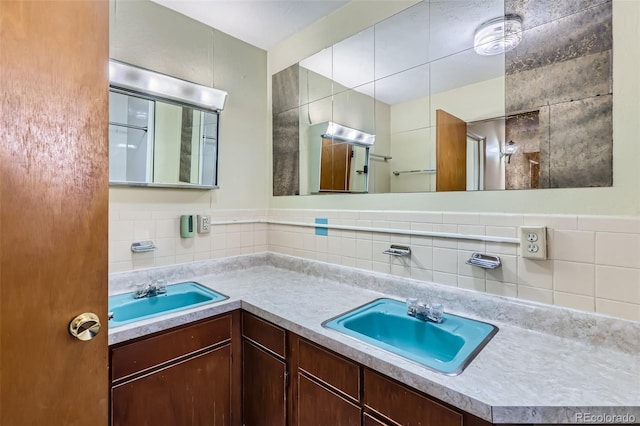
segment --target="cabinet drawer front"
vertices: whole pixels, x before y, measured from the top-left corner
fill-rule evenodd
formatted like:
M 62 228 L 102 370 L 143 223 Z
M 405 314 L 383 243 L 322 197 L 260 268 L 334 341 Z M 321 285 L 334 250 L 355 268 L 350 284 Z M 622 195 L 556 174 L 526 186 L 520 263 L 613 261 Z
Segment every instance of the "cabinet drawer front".
M 364 413 L 363 418 L 363 426 L 384 426 L 397 425 L 394 423 L 385 423 L 373 417 L 366 413 Z
M 314 377 L 351 397 L 356 401 L 360 399 L 360 369 L 359 365 L 302 339 L 299 339 L 299 357 L 298 364 L 299 368 Z
M 297 426 L 360 426 L 361 422 L 361 408 L 342 397 L 332 392 L 302 375 L 299 376 L 298 422 Z
M 282 358 L 285 358 L 286 338 L 286 334 L 285 330 L 251 314 L 243 312 L 242 319 L 242 328 L 243 336 L 251 340 L 269 350 Z
M 112 392 L 112 426 L 147 425 L 177 425 L 204 426 L 212 425 L 231 426 L 231 346 L 228 344 L 211 351 L 152 373 L 113 387 Z
M 111 360 L 112 380 L 117 380 L 148 369 L 172 360 L 221 343 L 227 341 L 231 338 L 231 331 L 232 319 L 231 315 L 225 315 L 214 319 L 171 331 L 112 349 Z
M 420 426 L 461 426 L 464 420 L 462 415 L 440 404 L 370 370 L 364 369 L 364 406 L 402 425 Z

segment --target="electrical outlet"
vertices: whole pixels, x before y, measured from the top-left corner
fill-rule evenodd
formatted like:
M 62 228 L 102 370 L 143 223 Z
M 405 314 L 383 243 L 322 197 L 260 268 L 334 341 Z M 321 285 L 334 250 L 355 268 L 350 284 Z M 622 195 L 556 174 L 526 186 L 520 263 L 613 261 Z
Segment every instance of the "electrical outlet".
M 199 234 L 208 233 L 210 233 L 210 216 L 206 215 L 197 215 L 197 230 Z
M 520 238 L 521 254 L 523 258 L 543 260 L 547 258 L 547 248 L 546 227 L 542 226 L 529 226 L 525 227 L 520 227 Z

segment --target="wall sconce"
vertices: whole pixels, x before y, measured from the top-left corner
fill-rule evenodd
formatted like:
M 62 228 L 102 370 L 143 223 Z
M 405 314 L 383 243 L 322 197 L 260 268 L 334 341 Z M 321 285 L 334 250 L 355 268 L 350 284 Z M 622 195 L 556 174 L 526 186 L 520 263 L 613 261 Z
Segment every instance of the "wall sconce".
M 518 148 L 516 144 L 511 140 L 505 144 L 502 149 L 500 153 L 500 157 L 507 157 L 507 163 L 511 164 L 510 163 L 511 156 L 516 152 Z
M 501 54 L 514 49 L 521 41 L 523 37 L 522 26 L 522 18 L 518 15 L 510 14 L 503 17 L 497 17 L 485 22 L 478 27 L 475 32 L 474 43 L 474 49 L 477 54 L 485 56 Z

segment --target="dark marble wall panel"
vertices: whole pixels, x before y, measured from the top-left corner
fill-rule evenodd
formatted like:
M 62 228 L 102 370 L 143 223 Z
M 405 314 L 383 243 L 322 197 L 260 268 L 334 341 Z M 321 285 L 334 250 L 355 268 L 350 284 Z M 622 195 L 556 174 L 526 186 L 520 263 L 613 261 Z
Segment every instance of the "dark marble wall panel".
M 192 148 L 193 140 L 193 109 L 183 107 L 182 110 L 181 133 L 180 146 L 179 173 L 179 182 L 191 183 Z
M 542 67 L 507 75 L 505 79 L 505 102 L 508 114 L 518 113 L 524 111 L 529 111 L 544 106 L 597 96 L 612 94 L 612 55 L 610 50 L 561 62 L 555 63 Z
M 539 157 L 541 142 L 543 131 L 541 131 L 538 111 L 533 111 L 528 113 L 520 114 L 508 117 L 506 121 L 505 136 L 505 141 L 513 141 L 518 147 L 517 151 L 505 165 L 505 189 L 529 189 L 533 187 L 532 182 L 539 182 L 538 168 L 536 168 L 536 176 L 532 176 L 532 170 L 530 159 L 534 159 Z
M 571 15 L 597 5 L 604 3 L 610 3 L 612 0 L 567 0 L 563 1 L 555 0 L 505 0 L 505 14 L 516 14 L 524 17 L 523 24 L 524 29 L 528 29 L 537 26 Z
M 612 96 L 608 95 L 566 103 L 551 106 L 550 137 L 550 163 L 551 187 L 586 187 L 611 186 L 613 177 L 612 168 L 613 139 L 612 132 Z
M 551 148 L 550 143 L 550 120 L 551 118 L 550 113 L 551 109 L 548 105 L 540 108 L 538 113 L 539 125 L 540 149 L 539 186 L 539 188 L 551 188 L 550 161 L 550 152 Z
M 519 116 L 528 111 L 537 112 L 540 168 L 538 178 L 539 188 L 608 186 L 612 185 L 612 122 L 611 118 L 612 70 L 612 1 L 594 0 L 560 1 L 550 0 L 505 0 L 505 12 L 521 14 L 526 29 L 522 42 L 515 50 L 506 53 L 505 103 L 507 114 Z M 512 158 L 514 166 L 506 168 L 507 189 L 525 188 L 534 181 L 525 177 L 527 170 L 523 151 Z M 520 144 L 515 137 L 526 137 L 515 120 L 507 131 L 514 133 L 513 140 Z
M 292 195 L 299 195 L 299 112 L 298 107 L 290 110 L 273 115 L 273 196 Z
M 298 64 L 295 64 L 277 73 L 272 76 L 272 114 L 275 115 L 288 110 L 298 107 L 299 103 L 299 68 Z
M 506 73 L 511 74 L 545 66 L 612 49 L 612 4 L 608 2 L 599 6 L 590 8 L 578 13 L 524 31 L 522 42 L 514 49 L 506 53 Z

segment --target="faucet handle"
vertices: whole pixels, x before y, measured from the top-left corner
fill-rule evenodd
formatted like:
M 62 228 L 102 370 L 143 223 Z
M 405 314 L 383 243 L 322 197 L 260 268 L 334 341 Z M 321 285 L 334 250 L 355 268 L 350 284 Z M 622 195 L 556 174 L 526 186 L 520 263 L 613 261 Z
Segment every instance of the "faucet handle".
M 416 316 L 418 312 L 418 307 L 419 303 L 417 298 L 407 298 L 406 301 L 407 310 L 407 314 L 410 316 Z
M 147 283 L 145 282 L 139 282 L 135 284 L 134 298 L 141 298 L 145 296 L 147 294 L 148 290 Z
M 432 321 L 436 322 L 437 323 L 441 323 L 443 319 L 444 309 L 443 305 L 440 303 L 432 303 L 429 308 L 428 311 L 428 318 Z
M 157 279 L 155 282 L 156 292 L 158 294 L 165 294 L 167 291 L 167 280 L 162 278 L 161 279 Z

